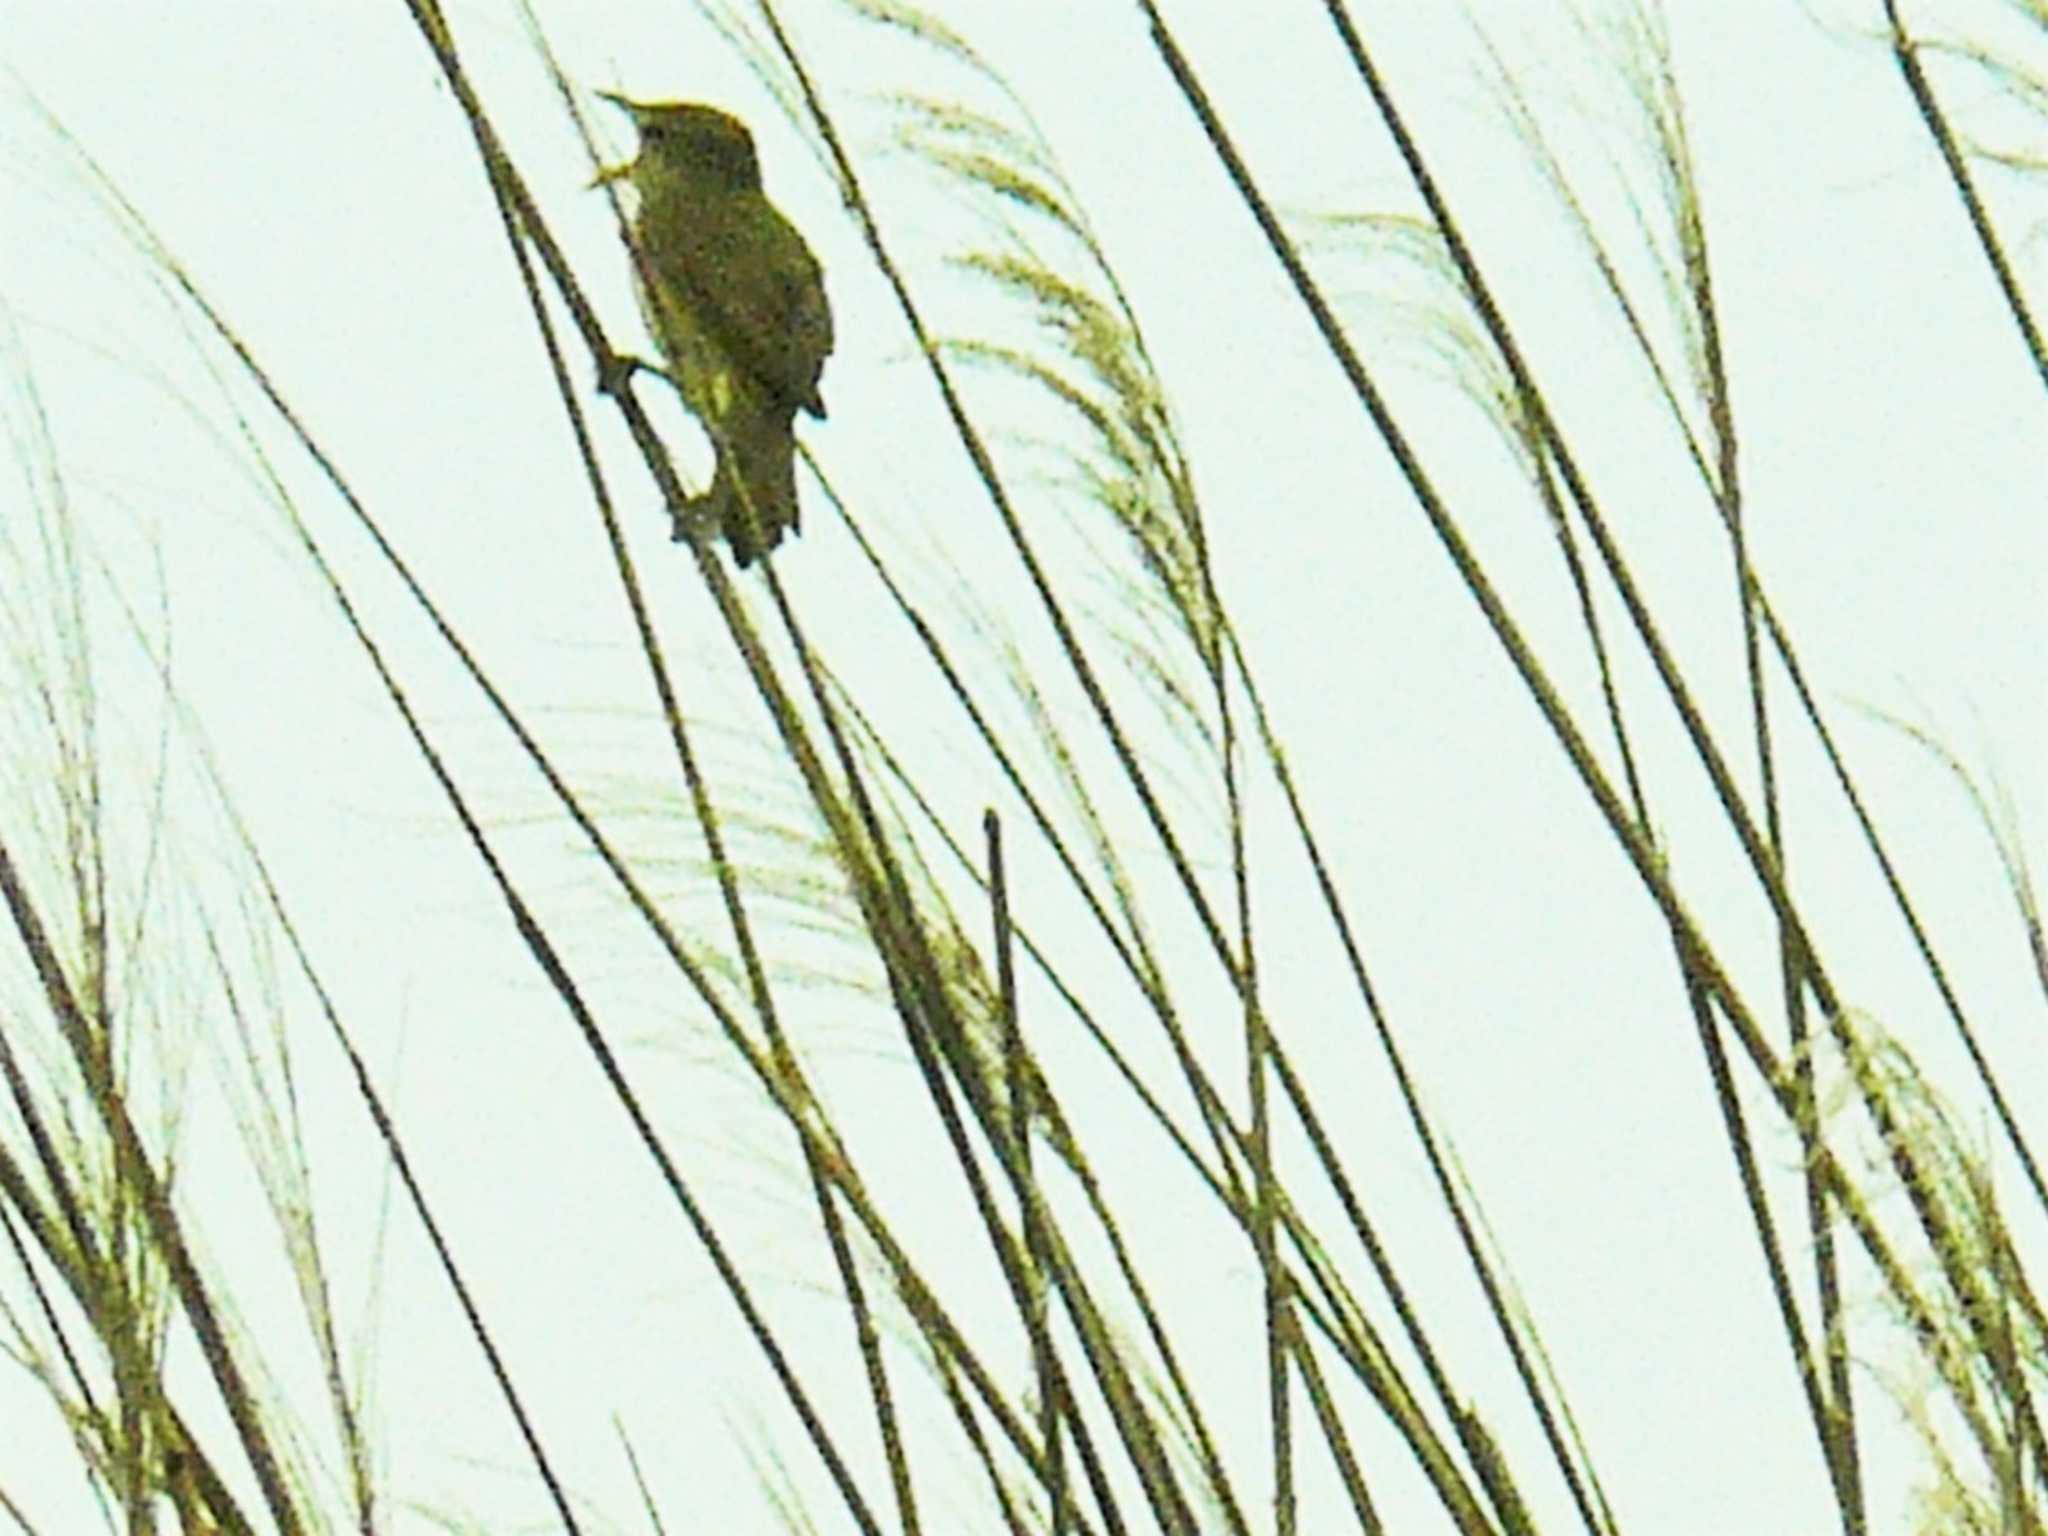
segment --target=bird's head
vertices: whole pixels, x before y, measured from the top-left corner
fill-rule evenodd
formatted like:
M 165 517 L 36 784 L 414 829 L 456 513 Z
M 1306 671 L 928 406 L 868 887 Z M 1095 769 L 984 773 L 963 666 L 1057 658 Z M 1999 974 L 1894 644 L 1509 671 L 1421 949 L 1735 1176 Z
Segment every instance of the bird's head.
M 674 182 L 686 188 L 732 192 L 759 191 L 762 182 L 752 133 L 737 117 L 707 105 L 685 102 L 645 103 L 602 91 L 598 94 L 631 115 L 640 139 L 640 153 L 633 162 L 601 169 L 593 185 L 630 177 L 645 197 L 661 183 Z

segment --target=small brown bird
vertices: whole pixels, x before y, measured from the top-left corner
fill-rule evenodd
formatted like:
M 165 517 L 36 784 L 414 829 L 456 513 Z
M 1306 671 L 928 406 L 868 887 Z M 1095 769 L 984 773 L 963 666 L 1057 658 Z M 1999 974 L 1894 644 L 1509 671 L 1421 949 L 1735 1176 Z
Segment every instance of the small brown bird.
M 741 568 L 799 527 L 793 423 L 799 408 L 823 419 L 820 377 L 833 343 L 833 325 L 819 264 L 797 231 L 765 197 L 753 137 L 744 123 L 723 111 L 697 103 L 644 103 L 601 92 L 633 117 L 641 144 L 635 161 L 600 172 L 599 183 L 629 177 L 639 196 L 632 232 L 641 260 L 641 302 L 680 392 L 713 440 L 718 458 L 711 490 L 689 508 L 722 530 Z

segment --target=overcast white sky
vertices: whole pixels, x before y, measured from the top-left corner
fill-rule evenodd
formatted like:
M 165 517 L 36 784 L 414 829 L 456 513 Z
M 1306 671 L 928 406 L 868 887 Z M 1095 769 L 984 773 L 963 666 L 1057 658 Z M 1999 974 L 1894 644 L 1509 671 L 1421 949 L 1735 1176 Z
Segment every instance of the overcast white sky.
M 201 358 L 31 98 L 91 155 L 230 318 L 509 691 L 598 801 L 620 814 L 653 804 L 671 780 L 616 585 L 465 126 L 401 5 L 5 6 L 0 195 L 8 413 L 47 412 L 58 468 L 93 560 L 172 637 L 179 685 L 402 1116 L 456 1240 L 595 1529 L 643 1530 L 611 1421 L 632 1434 L 675 1531 L 782 1530 L 759 1490 L 763 1446 L 820 1498 L 813 1459 L 471 860 L 376 685 L 248 472 Z M 1663 1534 L 1831 1528 L 1826 1490 L 1654 911 L 1561 759 L 1151 51 L 1136 7 L 948 2 L 932 9 L 960 29 L 1027 102 L 1133 295 L 1189 446 L 1226 595 L 1316 813 L 1376 979 L 1432 1108 L 1455 1143 L 1570 1391 L 1623 1530 Z M 1887 52 L 1877 2 L 1670 3 L 1744 446 L 1752 552 L 2007 1086 L 2035 1126 L 2046 1112 L 2040 1001 L 1990 847 L 1952 779 L 1873 710 L 1928 729 L 2008 793 L 2036 869 L 2048 869 L 2048 505 L 2041 389 Z M 1502 128 L 1470 21 L 1450 5 L 1404 0 L 1369 12 L 1371 37 L 1708 708 L 1732 744 L 1746 715 L 1726 558 L 1678 445 L 1566 231 Z M 345 513 L 266 423 L 265 445 L 603 999 L 661 1117 L 799 1346 L 849 1392 L 856 1368 L 783 1143 Z M 1013 560 L 884 287 L 809 145 L 687 3 L 544 8 L 550 36 L 581 87 L 713 100 L 755 123 L 771 193 L 818 251 L 839 321 L 828 420 L 804 433 L 873 536 L 944 613 L 961 581 L 1054 667 Z M 532 1479 L 407 1213 L 375 1237 L 383 1197 L 367 1130 L 338 1060 L 309 1009 L 294 1013 L 316 1185 L 331 1202 L 342 1326 L 367 1339 L 393 1531 L 428 1529 L 428 1510 L 495 1530 L 546 1528 Z M 1472 1395 L 1495 1414 L 1546 1530 L 1571 1527 L 1305 885 L 1291 872 L 1266 911 L 1268 1000 L 1347 1143 L 1364 1195 Z M 1268 192 L 1291 217 L 1414 207 L 1321 8 L 1304 0 L 1185 0 L 1165 7 Z M 1332 256 L 1324 270 L 1416 441 L 1574 701 L 1593 701 L 1555 551 L 1497 440 L 1376 294 L 1388 269 Z M 983 232 L 973 213 L 891 147 L 883 92 L 969 90 L 929 56 L 852 23 L 831 0 L 787 8 L 935 321 L 956 334 L 1002 332 L 1016 322 L 942 264 Z M 1853 1006 L 1900 1037 L 1993 1137 L 1898 922 L 1830 795 L 1809 736 L 1788 725 L 1795 878 Z M 822 647 L 894 729 L 956 758 L 934 787 L 964 834 L 996 795 L 842 530 L 806 483 L 806 533 L 777 567 Z M 470 68 L 614 332 L 641 343 L 606 206 L 515 15 L 479 0 L 453 14 Z M 1154 1135 L 1097 1152 L 1214 1345 L 1204 1363 L 1254 1446 L 1263 1427 L 1255 1266 L 1206 1214 Z M 959 1182 L 925 1139 L 915 1080 L 884 1013 L 819 988 L 801 1006 L 912 1231 L 945 1232 Z M 1471 8 L 1563 141 L 1598 216 L 1624 239 L 1607 158 L 1640 165 L 1618 85 L 1558 6 L 1476 1 Z M 679 659 L 690 710 L 722 733 L 718 771 L 745 781 L 763 724 L 624 438 L 600 426 L 641 568 Z M 1632 650 L 1624 676 L 1655 767 L 1661 831 L 1758 1003 L 1773 996 L 1768 925 Z M 19 1375 L 0 1375 L 0 1485 L 46 1532 L 95 1529 L 60 1427 Z M 116 622 L 102 681 L 111 777 L 146 785 L 158 726 Z M 244 1320 L 302 1403 L 309 1369 L 280 1274 L 246 1282 Z M 2040 186 L 1985 174 L 2036 311 L 2048 299 Z M 1879 1529 L 1899 1529 L 1911 1445 L 1866 1375 Z M 1442 1517 L 1360 1403 L 1391 1530 L 1431 1530 Z M 1947 22 L 2048 72 L 2048 39 L 1995 0 L 1957 0 Z M 184 1178 L 201 1189 L 235 1154 L 232 1121 L 197 1089 Z M 1945 76 L 1959 112 L 2040 154 L 1981 79 Z M 963 1529 L 975 1484 L 935 1471 L 930 1530 Z M 272 1243 L 251 1212 L 207 1227 L 216 1262 Z M 1076 516 L 1003 440 L 1030 518 Z M 16 579 L 29 479 L 7 476 L 0 534 Z M 173 820 L 177 859 L 213 882 L 209 822 Z M 1166 902 L 1167 868 L 1118 803 L 1117 832 Z M 1051 429 L 1043 416 L 996 416 L 1013 395 L 980 383 L 998 438 Z M 1184 921 L 1158 936 L 1189 974 L 1214 969 Z M 1013 857 L 1025 899 L 1054 878 L 1024 839 Z M 713 917 L 689 871 L 666 869 L 679 911 Z M 1873 1339 L 1883 1337 L 1867 1274 L 1851 1272 Z M 2023 1210 L 2025 1250 L 2042 1253 L 2040 1212 Z M 685 841 L 644 827 L 649 859 Z

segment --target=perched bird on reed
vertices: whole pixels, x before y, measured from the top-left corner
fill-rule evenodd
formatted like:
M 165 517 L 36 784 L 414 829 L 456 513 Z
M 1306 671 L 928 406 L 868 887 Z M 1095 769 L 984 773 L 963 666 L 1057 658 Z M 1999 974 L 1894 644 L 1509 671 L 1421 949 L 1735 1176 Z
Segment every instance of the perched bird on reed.
M 800 235 L 764 195 L 752 134 L 736 116 L 696 103 L 645 103 L 602 92 L 632 116 L 641 143 L 634 161 L 599 172 L 598 183 L 629 178 L 639 197 L 633 225 L 643 309 L 681 395 L 713 439 L 718 459 L 711 489 L 685 511 L 722 530 L 741 568 L 799 527 L 793 426 L 799 408 L 821 418 L 827 413 L 818 386 L 833 341 L 833 326 L 820 266 Z

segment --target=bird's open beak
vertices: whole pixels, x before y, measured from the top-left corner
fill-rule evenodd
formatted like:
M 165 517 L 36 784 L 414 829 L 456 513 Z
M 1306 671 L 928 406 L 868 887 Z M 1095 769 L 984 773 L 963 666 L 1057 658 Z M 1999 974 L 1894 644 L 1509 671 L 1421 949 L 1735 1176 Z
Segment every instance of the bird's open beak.
M 588 186 L 592 189 L 617 181 L 630 178 L 632 170 L 632 161 L 601 167 Z M 638 125 L 638 104 L 626 97 L 610 91 L 596 90 L 594 95 L 628 113 Z

